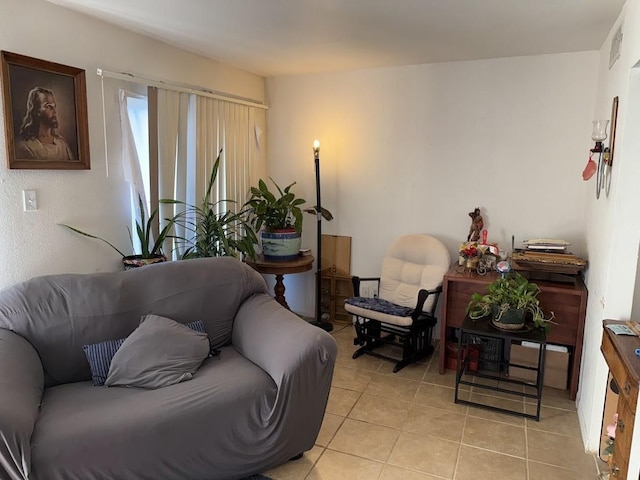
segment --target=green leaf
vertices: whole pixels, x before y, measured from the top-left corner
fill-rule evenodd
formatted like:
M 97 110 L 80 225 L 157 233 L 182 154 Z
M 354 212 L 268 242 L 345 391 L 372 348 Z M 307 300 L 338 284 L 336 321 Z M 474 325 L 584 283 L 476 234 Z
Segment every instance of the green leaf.
M 216 180 L 222 153 L 222 148 L 218 154 L 213 166 L 212 170 L 207 187 L 206 193 L 204 198 L 203 203 L 210 203 L 211 191 Z
M 127 256 L 123 253 L 116 247 L 111 243 L 104 239 L 90 234 L 82 231 L 74 227 L 64 224 L 57 224 L 64 227 L 81 235 L 85 236 L 89 238 L 96 239 L 103 242 L 108 245 L 113 249 L 120 254 L 121 258 Z

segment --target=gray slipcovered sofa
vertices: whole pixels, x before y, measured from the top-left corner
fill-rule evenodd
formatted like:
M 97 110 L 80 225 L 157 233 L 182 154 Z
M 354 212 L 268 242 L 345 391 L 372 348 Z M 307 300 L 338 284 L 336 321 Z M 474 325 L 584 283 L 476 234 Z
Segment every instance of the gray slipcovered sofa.
M 167 479 L 184 480 L 231 480 L 269 469 L 313 447 L 320 428 L 328 397 L 337 350 L 334 338 L 281 307 L 268 293 L 263 278 L 246 265 L 229 257 L 169 262 L 123 272 L 55 275 L 35 278 L 0 291 L 0 479 L 117 480 Z M 190 380 L 158 389 L 93 386 L 83 345 L 126 337 L 135 330 L 142 316 L 152 313 L 184 323 L 202 320 L 213 346 L 220 348 L 220 355 L 205 360 Z

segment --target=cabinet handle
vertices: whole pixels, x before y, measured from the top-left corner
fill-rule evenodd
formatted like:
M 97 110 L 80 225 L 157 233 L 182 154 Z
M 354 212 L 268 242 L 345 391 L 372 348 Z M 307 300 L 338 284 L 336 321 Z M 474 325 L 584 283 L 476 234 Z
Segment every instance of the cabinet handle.
M 620 432 L 623 433 L 625 428 L 625 424 L 623 420 L 622 419 L 618 419 L 617 423 L 617 427 Z
M 625 394 L 628 395 L 630 393 L 631 387 L 628 381 L 626 381 L 624 386 L 623 389 Z
M 620 470 L 618 466 L 616 465 L 612 467 L 611 473 L 613 477 L 617 477 L 619 473 Z

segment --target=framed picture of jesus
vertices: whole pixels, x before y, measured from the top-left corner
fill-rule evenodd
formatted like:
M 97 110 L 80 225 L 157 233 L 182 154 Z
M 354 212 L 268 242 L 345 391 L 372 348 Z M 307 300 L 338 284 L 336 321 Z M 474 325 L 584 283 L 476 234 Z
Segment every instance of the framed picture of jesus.
M 85 70 L 5 51 L 0 52 L 2 77 L 2 87 L 7 153 L 7 164 L 10 169 L 90 169 Z

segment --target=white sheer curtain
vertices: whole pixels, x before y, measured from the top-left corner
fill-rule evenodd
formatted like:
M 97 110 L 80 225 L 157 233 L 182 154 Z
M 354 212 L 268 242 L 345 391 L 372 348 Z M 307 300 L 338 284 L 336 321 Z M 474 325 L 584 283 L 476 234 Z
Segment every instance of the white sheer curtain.
M 147 201 L 140 161 L 133 132 L 133 124 L 137 120 L 130 118 L 127 103 L 127 99 L 132 98 L 138 99 L 142 96 L 119 89 L 119 107 L 120 115 L 122 155 L 124 180 L 131 184 L 136 194 L 141 196 L 145 205 Z
M 136 117 L 132 118 L 129 113 L 128 101 L 135 100 L 144 100 L 146 103 L 146 97 L 120 89 L 118 93 L 121 133 L 121 152 L 123 164 L 123 172 L 124 180 L 130 184 L 131 188 L 131 200 L 133 215 L 131 228 L 134 232 L 136 218 L 140 218 L 138 195 L 141 198 L 145 216 L 149 215 L 144 177 L 142 173 L 141 163 L 141 159 L 138 153 L 138 147 L 135 140 L 134 129 L 139 132 L 143 123 L 147 123 L 147 118 Z M 134 249 L 139 248 L 139 245 L 134 245 Z M 131 238 L 136 239 L 135 234 Z

